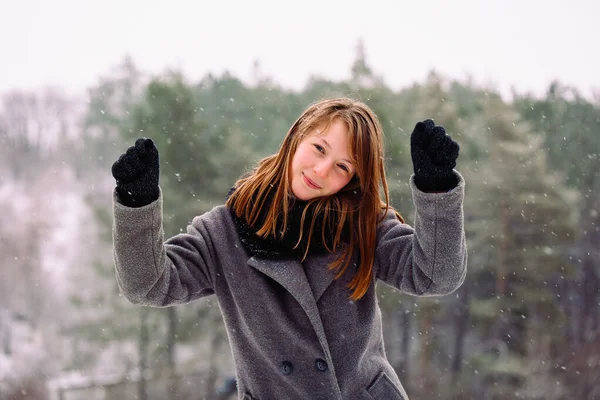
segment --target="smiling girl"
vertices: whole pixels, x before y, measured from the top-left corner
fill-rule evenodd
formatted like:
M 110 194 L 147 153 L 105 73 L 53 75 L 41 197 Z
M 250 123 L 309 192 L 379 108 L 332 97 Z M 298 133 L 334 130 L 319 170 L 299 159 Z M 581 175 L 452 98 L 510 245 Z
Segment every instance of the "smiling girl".
M 141 138 L 114 163 L 112 171 L 117 183 L 114 195 L 114 250 L 117 279 L 122 293 L 133 303 L 156 307 L 163 307 L 186 303 L 208 295 L 216 294 L 227 329 L 236 369 L 240 399 L 357 399 L 409 399 L 385 354 L 381 316 L 374 287 L 379 280 L 409 294 L 419 296 L 445 295 L 454 291 L 464 282 L 467 262 L 463 215 L 464 179 L 455 169 L 459 145 L 430 120 L 417 123 L 411 137 L 411 152 L 414 168 L 410 181 L 416 211 L 413 229 L 390 206 L 383 160 L 383 131 L 375 113 L 366 105 L 348 98 L 322 100 L 308 107 L 289 129 L 278 152 L 260 161 L 252 172 L 236 181 L 225 204 L 194 218 L 186 233 L 164 240 L 162 226 L 162 193 L 158 185 L 159 169 L 158 151 L 150 139 Z

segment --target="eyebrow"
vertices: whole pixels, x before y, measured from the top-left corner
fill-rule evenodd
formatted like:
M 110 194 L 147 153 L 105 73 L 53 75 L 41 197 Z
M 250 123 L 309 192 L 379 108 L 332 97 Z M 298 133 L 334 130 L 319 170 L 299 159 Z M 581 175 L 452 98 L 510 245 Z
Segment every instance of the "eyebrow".
M 321 139 L 330 150 L 332 149 L 331 145 L 323 138 L 321 137 L 318 138 Z M 353 165 L 351 161 L 347 159 L 343 159 L 341 160 L 347 162 L 351 166 Z

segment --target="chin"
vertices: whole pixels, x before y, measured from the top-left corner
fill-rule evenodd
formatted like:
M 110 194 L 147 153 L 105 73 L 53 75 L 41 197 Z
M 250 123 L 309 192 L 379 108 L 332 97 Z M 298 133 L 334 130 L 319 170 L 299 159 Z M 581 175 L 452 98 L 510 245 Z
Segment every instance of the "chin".
M 297 199 L 304 201 L 310 200 L 317 196 L 312 195 L 312 196 L 304 192 L 303 192 L 296 194 L 295 192 L 294 195 Z
M 299 189 L 297 189 L 292 186 L 292 193 L 297 199 L 305 201 L 313 198 L 316 197 L 314 194 L 310 193 L 305 189 L 302 187 Z

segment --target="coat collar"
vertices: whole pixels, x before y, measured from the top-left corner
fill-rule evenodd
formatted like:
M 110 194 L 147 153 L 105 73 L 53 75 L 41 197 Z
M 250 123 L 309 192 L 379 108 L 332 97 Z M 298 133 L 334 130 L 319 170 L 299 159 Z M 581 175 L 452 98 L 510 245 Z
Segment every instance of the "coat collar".
M 335 256 L 332 254 L 311 255 L 305 260 L 304 265 L 297 259 L 281 259 L 275 260 L 254 256 L 250 257 L 247 263 L 251 266 L 274 280 L 282 286 L 304 307 L 303 302 L 308 298 L 312 298 L 316 305 L 325 291 L 334 280 L 335 273 L 327 268 L 328 264 L 335 260 Z
M 273 260 L 257 256 L 251 256 L 247 263 L 252 267 L 266 275 L 284 287 L 301 305 L 304 309 L 311 307 L 311 299 L 314 303 L 314 297 L 309 284 L 302 265 L 299 260 L 291 259 L 281 259 Z

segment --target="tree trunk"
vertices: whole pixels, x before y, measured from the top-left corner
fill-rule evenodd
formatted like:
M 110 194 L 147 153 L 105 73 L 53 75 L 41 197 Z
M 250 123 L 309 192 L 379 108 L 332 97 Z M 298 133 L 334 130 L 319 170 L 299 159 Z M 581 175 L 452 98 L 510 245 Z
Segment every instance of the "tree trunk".
M 176 361 L 176 346 L 177 324 L 177 311 L 175 307 L 168 307 L 167 310 L 168 323 L 167 342 L 167 360 L 169 368 L 174 368 Z
M 176 366 L 176 346 L 177 324 L 177 311 L 175 307 L 169 307 L 167 310 L 168 325 L 167 332 L 167 357 L 168 379 L 168 392 L 170 396 L 174 396 L 177 392 L 179 385 L 179 381 Z
M 212 315 L 212 336 L 209 357 L 209 369 L 206 381 L 206 386 L 207 400 L 213 400 L 216 396 L 216 384 L 219 374 L 218 357 L 220 353 L 222 345 L 226 340 L 226 334 L 219 329 L 220 314 Z
M 594 270 L 594 266 L 590 256 L 583 256 L 581 267 L 582 268 L 581 293 L 581 308 L 578 331 L 580 344 L 585 343 L 593 335 L 594 329 L 594 319 L 596 312 L 596 300 L 598 293 L 598 287 L 600 284 Z
M 401 378 L 403 382 L 410 382 L 410 363 L 412 320 L 412 313 L 407 310 L 402 310 L 401 313 L 402 313 L 400 317 L 402 337 L 401 346 L 401 353 L 402 355 L 400 365 L 400 372 Z
M 430 342 L 431 336 L 431 331 L 433 314 L 429 304 L 426 304 L 422 309 L 420 317 L 420 333 L 421 337 L 420 360 L 419 366 L 420 365 L 419 379 L 425 386 L 429 381 L 429 362 L 431 361 L 432 345 Z
M 506 292 L 507 282 L 507 258 L 509 235 L 509 225 L 508 221 L 509 217 L 507 208 L 503 205 L 502 210 L 502 232 L 500 247 L 500 251 L 498 260 L 496 282 L 496 294 L 499 296 L 504 296 Z
M 457 376 L 460 373 L 463 359 L 464 345 L 464 341 L 468 330 L 469 314 L 469 293 L 468 286 L 464 285 L 458 302 L 456 322 L 456 333 L 454 347 L 454 354 L 451 367 L 452 373 L 452 378 L 453 382 L 456 382 Z
M 148 351 L 149 335 L 147 323 L 148 311 L 145 307 L 141 307 L 139 312 L 140 316 L 139 339 L 139 345 L 138 349 L 139 353 L 139 363 L 138 367 L 139 371 L 138 394 L 138 400 L 148 400 L 147 392 L 147 388 L 145 376 L 147 367 L 147 355 Z
M 580 343 L 582 344 L 589 340 L 594 336 L 597 323 L 597 313 L 596 309 L 597 299 L 600 292 L 600 278 L 596 270 L 596 266 L 600 264 L 600 252 L 597 248 L 600 241 L 600 202 L 597 195 L 600 194 L 600 176 L 596 176 L 593 170 L 590 173 L 589 192 L 584 194 L 583 201 L 583 206 L 581 211 L 580 218 L 582 229 L 582 234 L 580 240 L 581 284 L 581 310 L 578 330 Z
M 0 338 L 2 342 L 2 350 L 3 354 L 9 357 L 12 355 L 12 329 L 11 324 L 12 314 L 9 310 L 4 311 L 0 310 Z

